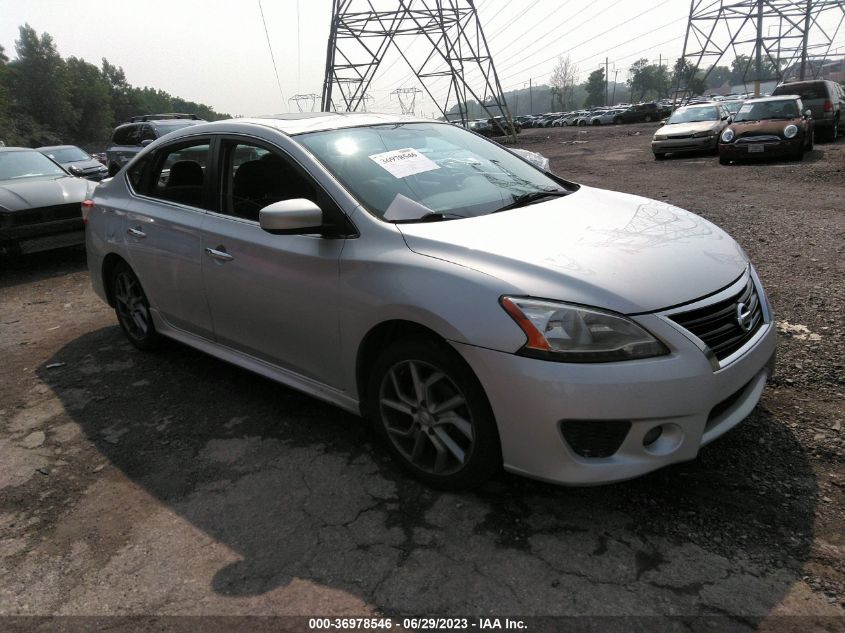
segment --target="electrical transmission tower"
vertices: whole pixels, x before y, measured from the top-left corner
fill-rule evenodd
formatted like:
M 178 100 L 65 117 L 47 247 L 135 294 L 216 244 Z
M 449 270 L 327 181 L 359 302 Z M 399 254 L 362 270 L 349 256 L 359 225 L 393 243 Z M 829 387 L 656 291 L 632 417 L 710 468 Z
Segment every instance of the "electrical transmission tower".
M 760 82 L 767 80 L 805 79 L 808 75 L 817 78 L 845 19 L 845 0 L 691 0 L 689 18 L 684 45 L 683 59 L 691 61 L 693 67 L 684 73 L 679 73 L 675 89 L 679 89 L 682 80 L 691 81 L 700 69 L 704 70 L 703 81 L 729 52 L 736 56 L 747 55 L 747 60 L 742 69 L 743 82 L 754 81 L 755 96 L 760 94 Z
M 334 0 L 321 105 L 322 111 L 356 111 L 360 109 L 365 95 L 388 52 L 397 52 L 445 119 L 449 110 L 457 105 L 456 119 L 468 121 L 468 100 L 474 99 L 489 117 L 502 116 L 510 123 L 511 118 L 478 16 L 474 0 Z M 408 55 L 409 45 L 416 40 L 423 44 L 412 58 Z M 512 124 L 509 133 L 514 134 Z
M 303 104 L 307 107 L 309 112 L 314 112 L 317 101 L 320 97 L 314 93 L 310 93 L 308 94 L 295 94 L 288 100 L 296 103 L 299 112 L 304 112 Z
M 403 116 L 407 114 L 414 115 L 415 113 L 415 107 L 416 95 L 423 92 L 417 88 L 398 88 L 389 94 L 396 95 L 398 99 Z

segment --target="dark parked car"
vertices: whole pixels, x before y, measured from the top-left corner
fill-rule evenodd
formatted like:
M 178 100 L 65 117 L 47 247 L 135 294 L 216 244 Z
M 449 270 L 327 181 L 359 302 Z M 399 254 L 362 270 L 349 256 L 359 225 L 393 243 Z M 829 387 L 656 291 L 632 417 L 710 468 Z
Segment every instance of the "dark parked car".
M 837 138 L 839 128 L 845 108 L 845 90 L 838 84 L 832 81 L 824 80 L 813 80 L 787 83 L 781 84 L 774 89 L 772 96 L 785 95 L 796 95 L 800 97 L 804 107 L 810 109 L 815 125 L 819 132 L 823 134 L 826 140 L 833 141 Z
M 802 159 L 806 150 L 812 150 L 814 145 L 814 122 L 809 109 L 805 109 L 800 98 L 794 95 L 749 99 L 740 108 L 731 124 L 722 132 L 719 142 L 719 160 L 722 165 L 734 160 L 751 157 L 774 156 L 784 156 L 798 160 Z
M 154 114 L 132 117 L 131 121 L 115 128 L 111 143 L 106 149 L 108 172 L 110 176 L 114 175 L 144 147 L 160 137 L 178 129 L 204 122 L 195 115 L 189 114 Z
M 101 180 L 108 176 L 108 170 L 102 163 L 80 148 L 74 145 L 43 146 L 37 150 L 59 164 L 73 175 L 97 181 Z
M 658 121 L 671 113 L 671 107 L 667 108 L 661 106 L 653 102 L 651 103 L 644 103 L 631 106 L 622 112 L 614 119 L 614 123 L 633 123 Z
M 81 205 L 97 185 L 88 180 L 71 176 L 59 165 L 38 151 L 26 148 L 6 147 L 0 149 L 0 255 L 12 255 L 36 252 L 85 243 Z

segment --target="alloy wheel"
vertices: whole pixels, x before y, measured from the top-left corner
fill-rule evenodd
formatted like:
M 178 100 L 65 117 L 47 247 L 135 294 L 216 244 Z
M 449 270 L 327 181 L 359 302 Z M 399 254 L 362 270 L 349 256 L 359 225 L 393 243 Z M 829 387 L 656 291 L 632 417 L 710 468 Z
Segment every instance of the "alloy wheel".
M 116 275 L 114 283 L 114 297 L 116 310 L 122 324 L 129 335 L 136 340 L 144 340 L 150 332 L 150 316 L 143 291 L 136 277 L 129 272 L 121 271 Z
M 417 468 L 427 473 L 440 476 L 450 475 L 462 469 L 470 459 L 475 446 L 475 430 L 471 411 L 466 396 L 444 371 L 428 363 L 416 360 L 403 360 L 392 366 L 383 376 L 379 391 L 379 407 L 381 420 L 390 440 L 403 457 Z

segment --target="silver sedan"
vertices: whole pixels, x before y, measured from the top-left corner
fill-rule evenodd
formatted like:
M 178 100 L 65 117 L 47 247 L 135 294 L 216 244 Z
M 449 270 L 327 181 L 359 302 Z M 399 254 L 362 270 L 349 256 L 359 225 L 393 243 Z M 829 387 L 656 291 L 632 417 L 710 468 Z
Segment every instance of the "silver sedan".
M 755 407 L 773 364 L 776 333 L 762 284 L 741 248 L 722 230 L 698 216 L 665 203 L 579 185 L 542 170 L 500 146 L 454 125 L 371 114 L 303 114 L 198 124 L 152 143 L 113 179 L 102 183 L 86 206 L 88 261 L 94 288 L 113 308 L 128 340 L 145 351 L 167 336 L 369 418 L 389 451 L 410 473 L 433 486 L 456 488 L 477 485 L 501 469 L 564 484 L 592 484 L 627 479 L 696 456 L 700 448 L 740 422 Z

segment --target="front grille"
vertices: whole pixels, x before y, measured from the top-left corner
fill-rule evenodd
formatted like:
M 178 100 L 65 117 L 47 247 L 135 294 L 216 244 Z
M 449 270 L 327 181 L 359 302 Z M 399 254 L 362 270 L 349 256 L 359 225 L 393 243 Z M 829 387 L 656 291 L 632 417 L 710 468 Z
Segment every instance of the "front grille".
M 670 319 L 702 340 L 719 360 L 726 358 L 742 347 L 747 341 L 751 339 L 763 324 L 763 314 L 758 295 L 750 277 L 745 288 L 733 297 L 692 311 L 671 315 Z M 738 314 L 738 304 L 743 304 L 750 313 L 747 322 L 748 330 L 741 326 Z
M 631 421 L 613 420 L 566 420 L 561 423 L 561 431 L 566 441 L 575 453 L 582 457 L 593 458 L 602 458 L 611 456 L 618 450 L 631 427 Z
M 749 136 L 744 136 L 736 140 L 736 143 L 764 143 L 779 142 L 782 140 L 779 136 L 773 135 L 747 135 Z
M 16 211 L 0 214 L 0 222 L 5 226 L 23 226 L 68 219 L 82 218 L 80 202 L 66 204 L 54 205 L 24 210 Z
M 667 138 L 671 140 L 689 139 L 694 137 L 693 134 L 679 134 L 677 135 L 668 135 Z

